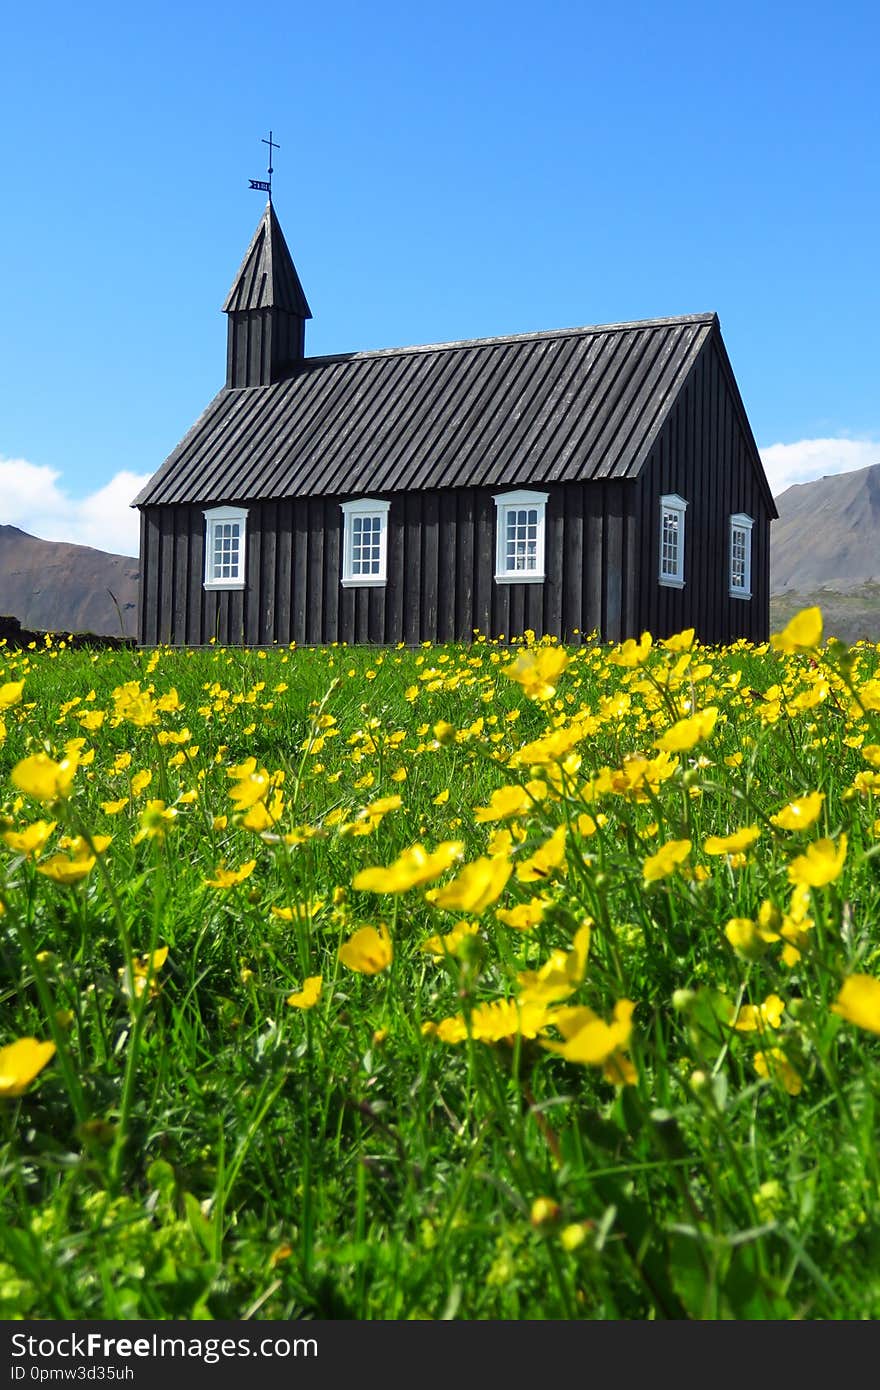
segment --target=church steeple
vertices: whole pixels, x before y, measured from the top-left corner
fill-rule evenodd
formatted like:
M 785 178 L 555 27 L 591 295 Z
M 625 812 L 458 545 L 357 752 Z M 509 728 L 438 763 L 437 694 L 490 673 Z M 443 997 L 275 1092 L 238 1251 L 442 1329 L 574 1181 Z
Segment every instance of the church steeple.
M 286 377 L 304 356 L 305 321 L 312 315 L 270 198 L 223 308 L 228 317 L 227 388 L 272 384 Z

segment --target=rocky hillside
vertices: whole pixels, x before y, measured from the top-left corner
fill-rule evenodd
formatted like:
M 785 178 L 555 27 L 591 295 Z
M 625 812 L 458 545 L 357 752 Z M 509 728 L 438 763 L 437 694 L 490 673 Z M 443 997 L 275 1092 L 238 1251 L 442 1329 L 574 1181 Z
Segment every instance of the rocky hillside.
M 40 540 L 12 526 L 0 525 L 0 614 L 16 618 L 25 628 L 65 632 L 131 637 L 136 636 L 139 568 L 138 560 L 74 544 Z
M 880 580 L 880 467 L 879 463 L 868 468 L 792 486 L 775 499 L 780 518 L 771 525 L 771 592 L 778 594 L 790 590 L 803 591 L 823 587 L 839 590 Z
M 771 525 L 771 628 L 780 628 L 801 607 L 817 604 L 823 609 L 826 634 L 851 642 L 861 638 L 880 642 L 880 463 L 858 471 L 826 477 L 791 487 L 775 499 L 780 518 Z

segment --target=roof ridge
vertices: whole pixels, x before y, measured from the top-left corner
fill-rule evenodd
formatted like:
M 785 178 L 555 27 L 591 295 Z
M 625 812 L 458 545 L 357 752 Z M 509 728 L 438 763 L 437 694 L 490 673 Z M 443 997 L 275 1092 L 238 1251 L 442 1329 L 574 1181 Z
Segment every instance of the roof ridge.
M 547 340 L 603 333 L 623 332 L 635 329 L 663 328 L 675 325 L 710 323 L 717 320 L 717 312 L 709 311 L 701 313 L 605 324 L 578 326 L 560 329 L 532 331 L 523 333 L 388 348 L 335 353 L 304 357 L 301 365 L 380 358 L 464 348 L 474 348 L 530 341 Z

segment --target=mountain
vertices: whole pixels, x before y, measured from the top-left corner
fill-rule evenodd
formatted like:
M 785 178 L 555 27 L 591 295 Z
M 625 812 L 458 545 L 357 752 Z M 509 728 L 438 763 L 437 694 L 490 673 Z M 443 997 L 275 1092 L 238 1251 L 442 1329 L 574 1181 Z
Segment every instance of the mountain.
M 41 540 L 9 525 L 0 525 L 0 614 L 15 617 L 27 628 L 61 632 L 89 632 L 97 635 L 136 636 L 139 571 L 139 560 L 79 545 Z M 111 593 L 121 612 L 122 625 Z
M 825 586 L 839 590 L 873 580 L 880 582 L 880 467 L 880 462 L 867 468 L 792 486 L 775 499 L 780 518 L 771 524 L 771 592 L 777 594 L 791 589 L 802 590 Z
M 823 609 L 826 633 L 850 642 L 862 638 L 880 642 L 880 463 L 862 469 L 792 486 L 775 499 L 780 518 L 771 525 L 770 564 L 771 598 L 771 628 L 776 631 L 801 607 L 817 604 Z

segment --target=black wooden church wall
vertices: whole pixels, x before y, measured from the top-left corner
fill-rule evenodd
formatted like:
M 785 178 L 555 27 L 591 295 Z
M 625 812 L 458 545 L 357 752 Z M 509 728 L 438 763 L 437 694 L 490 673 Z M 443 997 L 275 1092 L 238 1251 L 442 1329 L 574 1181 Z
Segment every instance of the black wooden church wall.
M 546 578 L 542 584 L 495 584 L 495 489 L 430 490 L 393 495 L 388 518 L 388 583 L 383 587 L 341 587 L 342 515 L 339 498 L 322 498 L 248 502 L 245 590 L 204 590 L 204 507 L 172 505 L 145 507 L 142 512 L 141 641 L 147 646 L 161 643 L 202 645 L 214 638 L 222 644 L 371 643 L 472 640 L 475 630 L 491 636 L 520 634 L 527 629 L 571 635 L 595 629 L 620 637 L 627 583 L 624 573 L 624 545 L 633 541 L 631 519 L 625 516 L 624 497 L 634 491 L 632 483 L 550 485 L 546 516 Z

